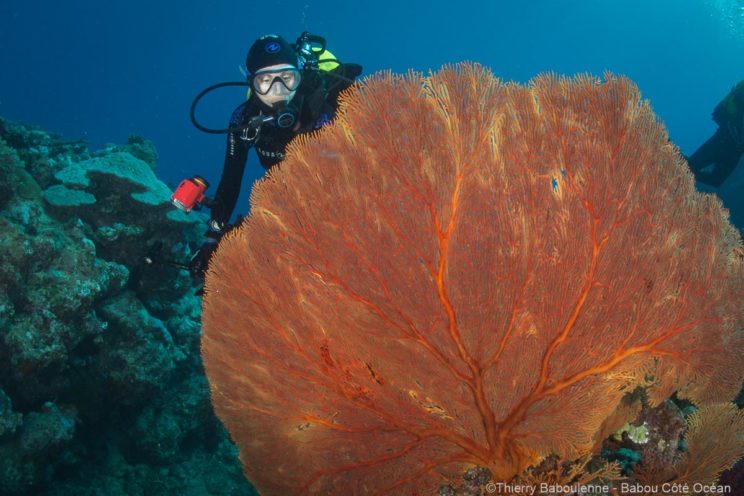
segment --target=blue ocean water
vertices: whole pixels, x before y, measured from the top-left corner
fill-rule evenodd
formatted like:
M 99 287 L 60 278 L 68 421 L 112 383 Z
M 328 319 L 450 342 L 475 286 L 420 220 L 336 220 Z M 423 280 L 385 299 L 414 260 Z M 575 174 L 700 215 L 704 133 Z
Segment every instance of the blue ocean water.
M 159 177 L 171 185 L 196 172 L 216 185 L 222 168 L 225 137 L 203 134 L 191 125 L 188 113 L 192 98 L 203 88 L 216 82 L 243 80 L 240 69 L 252 40 L 265 33 L 277 33 L 292 41 L 305 29 L 328 38 L 329 48 L 343 61 L 361 63 L 366 75 L 382 69 L 425 71 L 463 60 L 479 61 L 504 79 L 525 82 L 542 71 L 570 74 L 589 72 L 600 75 L 607 70 L 632 77 L 667 126 L 672 140 L 688 155 L 717 129 L 710 117 L 712 109 L 736 82 L 744 78 L 744 0 L 632 0 L 617 2 L 591 0 L 555 1 L 426 1 L 361 3 L 334 1 L 273 0 L 253 2 L 218 1 L 202 2 L 147 1 L 107 2 L 72 0 L 65 2 L 4 0 L 0 5 L 0 116 L 33 124 L 71 139 L 85 138 L 94 149 L 110 142 L 123 143 L 131 133 L 153 140 L 160 154 Z M 244 89 L 228 88 L 209 95 L 199 107 L 199 118 L 209 127 L 225 127 L 228 117 L 244 96 Z M 265 173 L 251 152 L 237 211 L 245 212 L 250 184 Z M 719 192 L 732 210 L 742 216 L 735 192 L 744 183 L 738 170 Z

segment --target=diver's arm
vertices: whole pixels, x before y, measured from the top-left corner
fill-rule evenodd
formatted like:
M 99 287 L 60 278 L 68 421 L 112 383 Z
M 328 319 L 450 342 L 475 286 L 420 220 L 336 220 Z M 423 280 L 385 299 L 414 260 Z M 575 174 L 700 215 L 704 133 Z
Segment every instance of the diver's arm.
M 228 133 L 224 166 L 211 211 L 210 229 L 214 231 L 220 231 L 229 221 L 237 202 L 250 146 L 247 142 L 240 139 L 238 133 Z
M 211 205 L 211 216 L 208 229 L 204 236 L 204 241 L 201 246 L 193 255 L 189 263 L 189 268 L 193 275 L 203 276 L 208 267 L 211 258 L 221 237 L 229 229 L 226 229 L 238 198 L 249 146 L 247 142 L 240 139 L 237 133 L 228 133 L 227 148 L 223 170 L 216 193 Z M 234 125 L 231 119 L 231 127 Z

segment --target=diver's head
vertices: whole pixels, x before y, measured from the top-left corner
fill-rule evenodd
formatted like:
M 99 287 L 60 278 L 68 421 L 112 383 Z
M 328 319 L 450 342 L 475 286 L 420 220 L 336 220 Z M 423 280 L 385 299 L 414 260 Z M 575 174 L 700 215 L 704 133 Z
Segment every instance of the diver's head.
M 250 48 L 246 60 L 246 67 L 249 71 L 252 87 L 259 99 L 266 105 L 273 106 L 277 103 L 290 101 L 295 95 L 301 79 L 298 56 L 294 49 L 288 42 L 278 35 L 267 35 L 258 39 Z

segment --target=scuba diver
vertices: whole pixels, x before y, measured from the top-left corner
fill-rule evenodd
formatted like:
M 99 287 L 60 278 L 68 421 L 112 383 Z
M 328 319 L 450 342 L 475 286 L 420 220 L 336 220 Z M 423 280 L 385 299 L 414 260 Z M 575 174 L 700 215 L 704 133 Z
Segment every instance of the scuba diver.
M 256 151 L 261 165 L 267 170 L 281 162 L 287 145 L 296 135 L 313 131 L 331 122 L 335 115 L 339 93 L 351 86 L 362 71 L 361 65 L 339 62 L 325 47 L 325 40 L 321 37 L 304 32 L 293 46 L 279 35 L 267 35 L 255 40 L 246 57 L 247 83 L 222 83 L 209 87 L 195 98 L 191 111 L 192 122 L 198 129 L 212 133 L 227 133 L 227 144 L 223 170 L 214 199 L 207 198 L 202 194 L 209 184 L 199 176 L 183 181 L 172 197 L 173 204 L 187 212 L 194 203 L 201 203 L 212 209 L 204 243 L 191 259 L 190 270 L 194 275 L 202 275 L 221 237 L 233 227 L 229 222 L 238 198 L 248 153 L 252 146 Z M 201 96 L 214 89 L 226 85 L 249 85 L 248 98 L 233 111 L 228 128 L 220 130 L 206 128 L 197 123 L 194 117 L 194 109 Z
M 719 127 L 712 137 L 702 145 L 687 159 L 690 167 L 697 181 L 718 188 L 734 170 L 744 151 L 744 80 L 741 80 L 715 108 L 712 115 L 713 119 Z M 712 165 L 712 170 L 706 169 Z

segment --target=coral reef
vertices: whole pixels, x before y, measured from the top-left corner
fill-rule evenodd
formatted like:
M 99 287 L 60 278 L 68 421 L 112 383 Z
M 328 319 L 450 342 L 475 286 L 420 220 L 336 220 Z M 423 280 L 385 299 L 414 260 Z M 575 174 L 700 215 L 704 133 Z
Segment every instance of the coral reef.
M 90 152 L 82 142 L 67 142 L 43 131 L 0 119 L 0 324 L 0 492 L 3 496 L 34 495 L 256 495 L 242 476 L 235 449 L 212 411 L 199 353 L 200 305 L 191 276 L 165 262 L 184 259 L 201 240 L 204 217 L 200 214 L 184 215 L 169 207 L 169 189 L 153 175 L 158 155 L 150 142 L 134 136 L 127 144 Z
M 311 494 L 435 494 L 475 466 L 488 470 L 494 481 L 612 481 L 622 478 L 619 463 L 598 462 L 602 441 L 614 432 L 634 443 L 655 441 L 654 449 L 627 456 L 626 473 L 653 457 L 669 464 L 673 481 L 711 483 L 741 456 L 744 415 L 731 403 L 744 380 L 744 312 L 744 253 L 739 235 L 716 197 L 696 192 L 688 167 L 634 84 L 623 78 L 537 76 L 528 86 L 503 83 L 479 65 L 459 65 L 430 75 L 376 76 L 345 95 L 337 124 L 291 144 L 286 160 L 253 189 L 251 216 L 221 243 L 208 273 L 203 315 L 202 351 L 215 409 L 239 447 L 246 475 L 264 496 Z M 699 408 L 681 423 L 674 420 L 665 432 L 652 425 L 657 418 L 677 419 L 674 409 L 653 410 L 674 394 Z M 649 409 L 643 412 L 622 403 L 641 390 Z M 642 426 L 630 438 L 623 425 Z M 684 430 L 684 454 L 679 451 L 679 431 Z
M 675 401 L 668 399 L 653 408 L 646 401 L 639 415 L 616 432 L 604 443 L 603 455 L 608 459 L 619 461 L 624 472 L 641 478 L 643 482 L 650 482 L 644 474 L 661 474 L 672 467 L 685 450 L 683 435 L 687 428 L 686 415 Z M 669 479 L 674 474 L 667 474 Z

